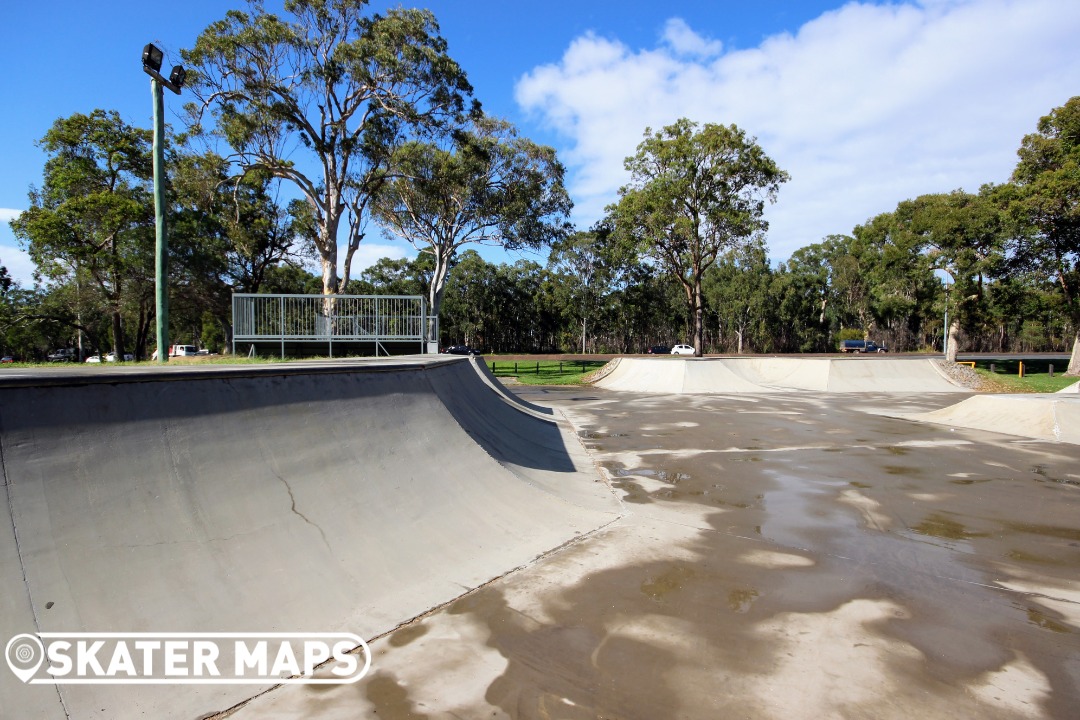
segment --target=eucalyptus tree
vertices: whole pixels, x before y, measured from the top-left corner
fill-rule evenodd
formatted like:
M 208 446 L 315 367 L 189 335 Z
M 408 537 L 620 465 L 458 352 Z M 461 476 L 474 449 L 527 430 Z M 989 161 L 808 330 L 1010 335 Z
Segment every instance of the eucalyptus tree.
M 980 319 L 985 313 L 985 287 L 988 280 L 995 272 L 1002 256 L 1003 228 L 1000 212 L 986 199 L 986 194 L 974 195 L 957 190 L 950 193 L 925 195 L 900 203 L 893 215 L 895 224 L 894 242 L 912 245 L 916 253 L 925 257 L 929 267 L 946 272 L 952 281 L 953 290 L 947 299 L 953 311 L 947 332 L 946 360 L 955 362 L 960 343 L 959 334 L 962 328 L 972 337 L 979 332 Z M 907 274 L 911 275 L 911 267 L 920 263 L 909 257 Z
M 586 232 L 577 232 L 553 244 L 547 267 L 560 279 L 559 288 L 564 312 L 580 329 L 580 345 L 582 354 L 586 353 L 590 320 L 594 321 L 604 301 L 610 294 L 618 277 L 620 264 L 616 247 L 610 241 L 610 230 L 601 224 Z
M 766 246 L 762 239 L 757 238 L 751 242 L 730 251 L 721 256 L 705 275 L 704 289 L 710 313 L 716 316 L 721 333 L 717 340 L 723 342 L 724 329 L 735 335 L 735 353 L 742 355 L 747 348 L 760 352 L 771 350 L 774 340 L 768 331 L 777 299 L 770 296 L 773 277 L 769 267 Z
M 450 57 L 434 16 L 426 10 L 396 8 L 382 14 L 367 12 L 368 0 L 285 0 L 283 18 L 267 11 L 259 1 L 253 0 L 246 11 L 232 10 L 202 31 L 193 48 L 182 53 L 191 70 L 190 85 L 199 102 L 188 105 L 194 136 L 210 129 L 228 144 L 241 174 L 260 170 L 291 184 L 310 208 L 313 225 L 312 238 L 321 261 L 323 293 L 342 292 L 349 280 L 353 257 L 366 231 L 370 200 L 384 180 L 392 150 L 406 135 L 425 134 L 462 114 L 472 90 L 462 69 Z M 339 233 L 345 222 L 345 258 L 339 259 Z
M 553 149 L 520 136 L 509 122 L 478 115 L 466 126 L 446 135 L 442 141 L 411 141 L 397 149 L 390 162 L 390 175 L 374 199 L 373 212 L 378 223 L 435 261 L 428 293 L 432 315 L 438 316 L 446 286 L 447 275 L 459 249 L 470 244 L 497 245 L 509 250 L 536 249 L 568 236 L 570 228 L 567 220 L 572 204 L 563 184 L 564 170 Z
M 648 128 L 635 154 L 624 160 L 631 177 L 630 183 L 619 190 L 620 200 L 609 208 L 617 232 L 623 234 L 680 281 L 692 321 L 695 351 L 700 356 L 704 339 L 702 277 L 720 254 L 744 244 L 768 228 L 763 216 L 766 203 L 774 201 L 780 185 L 788 179 L 788 174 L 779 168 L 755 141 L 734 125 L 699 124 L 682 119 L 657 131 Z
M 170 170 L 172 210 L 170 224 L 170 284 L 174 300 L 171 315 L 177 324 L 199 325 L 207 312 L 221 329 L 225 346 L 232 345 L 231 292 L 253 293 L 261 291 L 270 269 L 284 262 L 298 263 L 301 259 L 302 235 L 309 221 L 308 205 L 294 200 L 284 209 L 278 199 L 278 182 L 264 171 L 252 171 L 240 176 L 229 176 L 229 163 L 217 153 L 179 154 L 173 158 Z
M 101 291 L 111 322 L 112 348 L 118 359 L 124 356 L 123 312 L 126 300 L 147 282 L 143 269 L 152 261 L 154 244 L 152 199 L 148 184 L 151 173 L 151 133 L 124 123 L 116 112 L 98 109 L 87 115 L 79 113 L 56 120 L 38 144 L 47 154 L 42 188 L 29 191 L 30 207 L 11 222 L 13 233 L 25 244 L 40 276 L 56 283 L 89 281 Z
M 1040 119 L 1036 133 L 1025 136 L 1018 153 L 1020 159 L 1014 171 L 1011 184 L 997 189 L 996 196 L 1016 224 L 1009 248 L 1009 258 L 1014 269 L 1052 280 L 1057 286 L 1072 326 L 1072 350 L 1067 375 L 1080 375 L 1080 96 L 1072 98 Z

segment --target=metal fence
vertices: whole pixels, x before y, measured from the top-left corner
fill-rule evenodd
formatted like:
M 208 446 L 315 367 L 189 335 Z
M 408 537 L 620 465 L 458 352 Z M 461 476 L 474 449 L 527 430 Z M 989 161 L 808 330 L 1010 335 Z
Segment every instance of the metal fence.
M 329 355 L 333 356 L 334 344 L 368 344 L 374 347 L 376 354 L 387 354 L 385 343 L 417 343 L 420 352 L 437 352 L 438 333 L 437 318 L 428 315 L 426 299 L 420 296 L 288 295 L 248 294 L 233 294 L 233 353 L 239 343 L 261 344 L 273 342 L 280 344 L 283 358 L 287 344 L 328 343 Z

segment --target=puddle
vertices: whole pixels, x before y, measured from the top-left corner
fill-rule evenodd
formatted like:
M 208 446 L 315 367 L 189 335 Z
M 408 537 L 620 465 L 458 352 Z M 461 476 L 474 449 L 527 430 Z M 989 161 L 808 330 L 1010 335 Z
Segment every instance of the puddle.
M 888 475 L 903 476 L 911 476 L 918 475 L 922 472 L 918 468 L 914 468 L 905 466 L 887 465 L 882 468 Z
M 422 637 L 427 634 L 428 630 L 427 626 L 420 622 L 414 624 L 402 627 L 391 634 L 388 641 L 391 646 L 396 647 L 403 647 Z
M 656 602 L 664 602 L 667 595 L 681 589 L 687 581 L 694 577 L 694 570 L 684 566 L 675 566 L 658 577 L 648 579 L 641 584 L 641 592 Z
M 737 613 L 746 613 L 759 596 L 759 592 L 756 589 L 750 588 L 731 590 L 728 594 L 728 604 L 731 610 Z
M 1033 608 L 1028 608 L 1027 613 L 1028 619 L 1031 624 L 1057 633 L 1067 634 L 1072 632 L 1071 628 L 1048 617 L 1042 612 Z
M 1080 541 L 1080 528 L 1069 527 L 1049 526 L 1029 523 L 1007 522 L 1003 525 L 1012 530 L 1018 532 L 1075 541 Z
M 979 533 L 968 531 L 964 525 L 942 513 L 932 513 L 920 523 L 910 528 L 913 532 L 923 535 L 952 540 L 966 540 L 978 537 L 986 537 L 986 533 Z

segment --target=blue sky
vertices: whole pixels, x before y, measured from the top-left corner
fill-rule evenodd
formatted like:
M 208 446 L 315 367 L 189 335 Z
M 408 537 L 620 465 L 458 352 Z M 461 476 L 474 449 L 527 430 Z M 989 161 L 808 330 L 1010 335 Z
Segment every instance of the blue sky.
M 436 13 L 452 56 L 464 67 L 486 111 L 513 120 L 525 136 L 555 146 L 568 169 L 568 186 L 576 205 L 574 220 L 583 229 L 597 219 L 625 179 L 621 160 L 633 152 L 646 126 L 658 127 L 685 116 L 698 122 L 737 123 L 793 176 L 770 211 L 769 254 L 783 261 L 797 248 L 843 232 L 913 196 L 1008 180 L 1022 135 L 1033 131 L 1038 118 L 1080 91 L 1079 4 L 1071 0 L 933 0 L 893 3 L 582 0 L 433 0 L 415 3 Z M 97 108 L 116 109 L 128 122 L 149 127 L 151 107 L 149 84 L 138 59 L 143 44 L 154 40 L 174 61 L 204 27 L 243 2 L 195 0 L 170 5 L 117 0 L 106 4 L 64 1 L 12 4 L 4 10 L 6 37 L 0 48 L 0 94 L 8 105 L 0 119 L 0 260 L 19 281 L 29 283 L 32 269 L 6 222 L 26 206 L 28 186 L 40 183 L 44 156 L 34 144 L 56 118 Z M 354 271 L 378 257 L 413 254 L 406 244 L 372 234 L 365 241 Z M 174 121 L 179 99 L 169 95 L 167 116 Z M 514 259 L 487 250 L 490 260 Z

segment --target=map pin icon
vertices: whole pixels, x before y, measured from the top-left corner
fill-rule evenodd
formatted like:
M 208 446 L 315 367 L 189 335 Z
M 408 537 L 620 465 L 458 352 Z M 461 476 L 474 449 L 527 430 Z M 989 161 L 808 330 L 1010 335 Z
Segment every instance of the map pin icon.
M 42 663 L 45 655 L 43 644 L 37 636 L 32 634 L 21 634 L 13 637 L 7 644 L 5 651 L 6 660 L 11 670 L 25 684 L 36 672 Z

